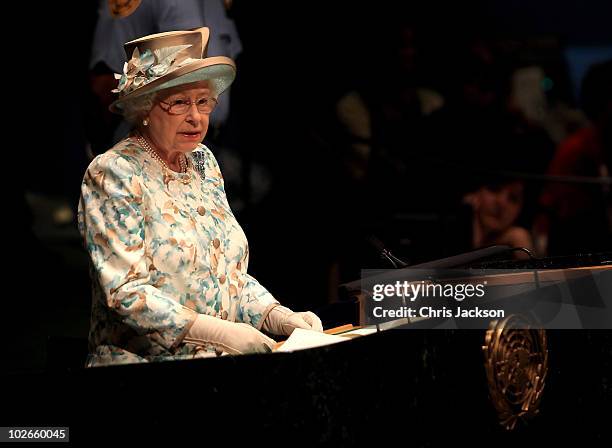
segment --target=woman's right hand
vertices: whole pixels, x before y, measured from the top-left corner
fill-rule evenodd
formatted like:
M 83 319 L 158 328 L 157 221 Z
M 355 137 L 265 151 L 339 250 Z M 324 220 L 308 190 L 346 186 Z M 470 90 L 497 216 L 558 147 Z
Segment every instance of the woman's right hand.
M 230 354 L 261 353 L 271 352 L 276 342 L 248 324 L 232 322 L 215 317 L 203 314 L 199 314 L 184 339 L 185 342 L 203 345 L 211 344 L 217 348 Z

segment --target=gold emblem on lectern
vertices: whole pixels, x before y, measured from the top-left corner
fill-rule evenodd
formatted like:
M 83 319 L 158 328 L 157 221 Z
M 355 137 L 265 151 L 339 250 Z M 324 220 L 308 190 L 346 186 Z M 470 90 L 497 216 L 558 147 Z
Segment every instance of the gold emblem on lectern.
M 511 315 L 500 321 L 493 321 L 487 330 L 483 349 L 490 394 L 494 406 L 497 410 L 501 425 L 508 430 L 513 430 L 519 420 L 525 420 L 537 414 L 545 383 L 548 367 L 548 355 L 545 330 L 532 329 L 528 320 L 518 315 Z

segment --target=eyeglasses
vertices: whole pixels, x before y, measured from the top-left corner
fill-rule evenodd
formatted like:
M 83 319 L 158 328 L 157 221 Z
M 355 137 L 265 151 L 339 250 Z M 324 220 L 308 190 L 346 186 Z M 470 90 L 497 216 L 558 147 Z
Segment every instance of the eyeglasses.
M 178 99 L 171 102 L 159 101 L 169 107 L 167 109 L 161 108 L 169 114 L 179 115 L 186 114 L 190 109 L 193 104 L 195 104 L 199 112 L 205 114 L 210 114 L 214 109 L 218 103 L 216 99 L 212 97 L 208 98 L 202 98 L 198 99 L 194 102 L 189 99 Z

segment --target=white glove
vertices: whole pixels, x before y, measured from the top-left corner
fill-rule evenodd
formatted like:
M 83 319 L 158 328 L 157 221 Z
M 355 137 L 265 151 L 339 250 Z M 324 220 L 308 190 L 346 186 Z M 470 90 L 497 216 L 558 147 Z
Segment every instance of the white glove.
M 295 328 L 299 328 L 321 332 L 323 331 L 322 323 L 318 316 L 311 312 L 293 312 L 292 310 L 281 305 L 276 305 L 269 312 L 262 326 L 263 330 L 272 334 L 288 336 L 292 333 Z
M 216 348 L 231 354 L 258 353 L 271 352 L 276 342 L 255 328 L 245 323 L 238 323 L 232 322 L 215 317 L 203 314 L 199 314 L 184 339 L 185 342 L 193 343 L 202 345 L 211 344 Z

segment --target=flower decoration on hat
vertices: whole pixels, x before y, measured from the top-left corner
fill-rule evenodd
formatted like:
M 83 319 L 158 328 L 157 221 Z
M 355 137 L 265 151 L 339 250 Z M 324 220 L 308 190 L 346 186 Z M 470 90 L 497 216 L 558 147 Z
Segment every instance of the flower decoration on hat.
M 115 74 L 115 79 L 119 80 L 117 88 L 111 91 L 114 93 L 127 94 L 151 82 L 180 67 L 193 61 L 193 58 L 179 58 L 179 53 L 192 45 L 181 45 L 157 49 L 152 52 L 148 49 L 141 54 L 138 48 L 135 48 L 132 54 L 132 58 L 124 64 L 123 70 L 123 74 Z

